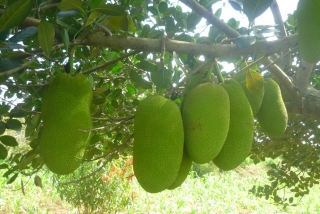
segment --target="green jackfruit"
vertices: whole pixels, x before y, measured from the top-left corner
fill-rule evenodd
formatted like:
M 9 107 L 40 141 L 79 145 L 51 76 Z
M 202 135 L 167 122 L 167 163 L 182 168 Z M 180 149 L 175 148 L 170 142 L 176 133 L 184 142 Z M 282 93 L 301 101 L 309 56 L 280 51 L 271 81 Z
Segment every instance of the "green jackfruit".
M 184 151 L 182 160 L 180 168 L 178 174 L 177 178 L 175 180 L 168 189 L 170 190 L 174 189 L 178 187 L 184 182 L 188 175 L 192 165 L 192 161 L 188 156 L 186 152 Z
M 44 95 L 42 109 L 43 129 L 40 138 L 40 153 L 43 158 L 45 163 L 50 170 L 57 174 L 67 174 L 72 172 L 79 167 L 85 152 L 90 137 L 90 133 L 81 130 L 89 130 L 92 128 L 92 124 L 90 112 L 90 106 L 92 99 L 92 90 L 90 85 L 85 76 L 81 74 L 78 74 L 74 76 L 64 73 L 54 78 Z
M 288 116 L 286 108 L 284 103 L 282 99 L 280 88 L 276 82 L 272 79 L 268 78 L 264 82 L 264 86 L 265 90 L 264 97 L 259 111 L 256 116 L 262 130 L 264 132 L 271 137 L 279 137 L 285 132 L 288 120 Z
M 141 101 L 138 106 L 135 116 L 134 127 L 133 163 L 133 167 L 135 175 L 139 183 L 147 192 L 154 193 L 162 191 L 168 188 L 176 179 L 179 171 L 183 155 L 184 139 L 184 133 L 180 110 L 175 103 L 161 96 L 149 96 Z
M 253 116 L 255 116 L 259 110 L 261 106 L 264 95 L 264 87 L 259 91 L 254 93 L 254 92 L 249 91 L 246 86 L 246 82 L 242 82 L 241 85 L 245 93 L 250 105 L 252 110 Z
M 238 73 L 233 76 L 232 79 L 234 79 L 238 81 L 241 85 L 246 95 L 252 110 L 253 114 L 253 116 L 257 116 L 256 115 L 259 110 L 263 99 L 264 93 L 264 86 L 260 91 L 256 92 L 250 92 L 246 86 L 246 73 L 244 72 L 241 73 Z
M 229 97 L 226 91 L 221 85 L 209 82 L 211 83 L 205 83 L 198 85 L 189 91 L 185 99 L 182 113 L 185 135 L 185 146 L 188 156 L 195 162 L 199 164 L 206 163 L 210 161 L 218 155 L 227 137 L 229 125 L 230 109 Z
M 226 80 L 224 84 L 221 84 L 223 88 L 227 91 L 230 99 L 230 123 L 228 135 L 222 149 L 216 158 L 212 159 L 216 166 L 223 170 L 231 170 L 235 168 L 241 164 L 246 158 L 249 154 L 252 146 L 253 135 L 254 131 L 254 120 L 251 108 L 244 92 L 240 84 L 235 79 L 229 79 L 231 80 Z

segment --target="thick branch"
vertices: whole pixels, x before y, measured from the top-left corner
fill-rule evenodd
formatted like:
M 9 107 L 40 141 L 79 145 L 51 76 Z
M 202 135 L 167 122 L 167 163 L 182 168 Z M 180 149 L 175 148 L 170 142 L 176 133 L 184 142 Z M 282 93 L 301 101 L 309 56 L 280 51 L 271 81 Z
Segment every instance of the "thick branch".
M 263 54 L 267 54 L 279 52 L 290 47 L 296 46 L 297 42 L 297 35 L 292 35 L 278 40 L 272 41 L 262 41 L 255 44 L 244 49 L 238 49 L 235 45 L 231 44 L 211 44 L 213 45 L 198 44 L 187 42 L 167 39 L 165 45 L 167 51 L 172 52 L 174 51 L 181 54 L 181 53 L 193 55 L 204 55 L 211 58 L 220 58 L 227 57 L 244 55 Z M 152 39 L 132 37 L 109 36 L 99 35 L 95 35 L 91 38 L 85 39 L 78 43 L 80 43 L 84 45 L 88 45 L 98 47 L 104 47 L 124 49 L 131 49 L 150 52 L 161 52 L 161 40 L 156 39 Z

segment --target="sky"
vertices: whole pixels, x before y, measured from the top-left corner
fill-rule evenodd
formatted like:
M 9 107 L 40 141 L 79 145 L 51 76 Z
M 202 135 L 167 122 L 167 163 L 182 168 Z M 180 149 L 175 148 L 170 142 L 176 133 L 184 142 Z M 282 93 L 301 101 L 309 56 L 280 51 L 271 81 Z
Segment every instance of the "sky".
M 233 17 L 241 22 L 241 26 L 247 27 L 248 26 L 248 22 L 246 16 L 242 13 L 234 10 L 228 2 L 228 0 L 223 0 L 213 5 L 213 10 L 214 12 L 225 4 L 226 6 L 225 5 L 226 10 L 223 10 L 221 17 L 224 21 L 228 21 L 229 19 Z M 284 22 L 287 19 L 288 15 L 293 13 L 297 6 L 298 0 L 277 0 Z M 266 25 L 270 24 L 270 25 L 274 24 L 274 23 L 272 15 L 270 8 L 265 13 L 258 17 L 255 21 L 256 25 Z

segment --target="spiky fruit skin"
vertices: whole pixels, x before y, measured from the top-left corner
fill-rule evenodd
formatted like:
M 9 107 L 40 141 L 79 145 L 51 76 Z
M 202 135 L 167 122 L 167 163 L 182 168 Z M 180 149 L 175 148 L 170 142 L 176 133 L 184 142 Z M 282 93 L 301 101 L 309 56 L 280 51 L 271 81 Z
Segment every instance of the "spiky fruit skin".
M 256 116 L 257 119 L 263 132 L 272 137 L 279 137 L 285 132 L 287 125 L 288 120 L 288 116 L 286 108 L 284 103 L 282 99 L 280 88 L 276 82 L 272 79 L 268 78 L 264 81 L 265 94 L 259 111 Z
M 85 76 L 81 74 L 78 74 L 74 76 L 64 73 L 54 78 L 46 90 L 43 100 L 42 111 L 43 127 L 40 138 L 40 153 L 43 158 L 46 165 L 54 173 L 63 175 L 71 173 L 79 167 L 86 150 L 87 144 L 91 136 L 89 132 L 84 132 L 79 130 L 90 130 L 92 126 L 90 107 L 92 99 L 92 90 L 90 85 Z
M 184 143 L 184 133 L 182 120 L 180 111 L 177 105 L 173 102 L 161 96 L 148 96 L 139 103 L 135 116 L 134 127 L 133 163 L 133 167 L 136 178 L 144 190 L 151 193 L 156 193 L 167 189 L 175 180 L 178 174 L 182 160 Z
M 171 190 L 176 188 L 180 186 L 184 182 L 188 175 L 192 165 L 192 161 L 188 156 L 186 152 L 184 151 L 182 160 L 181 165 L 179 170 L 178 175 L 174 182 L 172 183 L 168 189 Z
M 228 135 L 223 147 L 217 157 L 213 159 L 214 164 L 223 170 L 231 170 L 235 168 L 241 164 L 246 158 L 249 154 L 252 146 L 253 135 L 254 131 L 254 119 L 251 108 L 244 92 L 240 84 L 234 79 L 224 81 L 226 82 L 220 85 L 222 85 L 228 93 L 230 100 L 230 123 Z
M 226 139 L 228 133 L 230 113 L 230 104 L 228 95 L 224 88 L 217 84 L 209 82 L 211 83 L 205 83 L 198 85 L 189 91 L 185 99 L 182 113 L 185 135 L 185 146 L 188 156 L 196 163 L 201 164 L 209 162 L 218 155 Z

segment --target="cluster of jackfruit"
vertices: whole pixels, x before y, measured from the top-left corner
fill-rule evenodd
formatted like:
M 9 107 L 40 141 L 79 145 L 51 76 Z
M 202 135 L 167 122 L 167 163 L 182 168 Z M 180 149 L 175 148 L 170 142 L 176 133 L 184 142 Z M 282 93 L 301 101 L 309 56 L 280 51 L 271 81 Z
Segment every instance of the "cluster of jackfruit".
M 90 85 L 85 76 L 81 74 L 78 74 L 74 76 L 64 73 L 54 78 L 52 82 L 49 85 L 44 95 L 42 109 L 43 128 L 40 137 L 40 153 L 49 170 L 57 174 L 69 174 L 79 167 L 83 158 L 88 143 L 91 135 L 88 131 L 92 128 L 92 124 L 90 111 L 90 107 L 92 99 L 92 90 Z
M 181 111 L 174 102 L 161 96 L 150 96 L 141 101 L 137 108 L 134 127 L 133 166 L 136 178 L 141 186 L 148 192 L 154 193 L 169 189 L 173 189 L 181 185 L 188 175 L 193 162 L 200 164 L 207 163 L 211 161 L 219 168 L 223 170 L 232 170 L 241 164 L 249 154 L 252 146 L 254 130 L 254 116 L 258 120 L 263 131 L 272 137 L 277 137 L 284 133 L 287 123 L 287 113 L 281 95 L 279 86 L 271 79 L 265 79 L 263 88 L 259 92 L 253 93 L 235 79 L 229 79 L 221 84 L 209 82 L 203 83 L 199 81 L 186 89 L 186 94 Z

